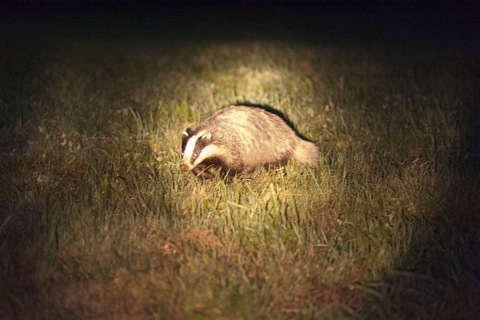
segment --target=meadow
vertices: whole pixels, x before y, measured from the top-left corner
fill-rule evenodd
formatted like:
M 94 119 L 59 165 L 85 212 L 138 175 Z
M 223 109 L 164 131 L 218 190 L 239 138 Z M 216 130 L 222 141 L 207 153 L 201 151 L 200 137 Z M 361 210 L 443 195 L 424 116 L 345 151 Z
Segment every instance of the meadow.
M 480 223 L 479 61 L 474 50 L 461 46 L 407 45 L 403 43 L 328 39 L 270 36 L 178 37 L 96 34 L 84 24 L 65 31 L 52 27 L 40 37 L 29 37 L 30 29 L 3 34 L 0 67 L 0 301 L 0 319 L 473 319 L 480 314 Z M 317 142 L 322 154 L 318 167 L 312 170 L 294 162 L 279 170 L 260 170 L 227 183 L 219 179 L 205 182 L 179 169 L 181 133 L 223 106 L 244 102 L 270 105 L 285 113 L 301 134 Z

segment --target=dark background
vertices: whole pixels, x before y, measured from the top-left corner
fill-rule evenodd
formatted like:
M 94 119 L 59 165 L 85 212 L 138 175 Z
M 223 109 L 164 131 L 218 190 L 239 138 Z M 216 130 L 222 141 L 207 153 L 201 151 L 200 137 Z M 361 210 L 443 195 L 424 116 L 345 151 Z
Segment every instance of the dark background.
M 188 38 L 196 37 L 221 40 L 227 38 L 272 38 L 276 39 L 291 38 L 306 41 L 336 41 L 349 42 L 362 41 L 385 42 L 398 45 L 440 45 L 446 42 L 445 48 L 451 45 L 478 45 L 479 23 L 479 7 L 476 1 L 316 1 L 309 0 L 217 1 L 180 1 L 35 1 L 7 1 L 0 5 L 0 13 L 2 32 L 23 32 L 27 35 L 36 36 L 48 33 L 58 36 L 66 35 L 120 37 L 140 36 L 145 37 Z

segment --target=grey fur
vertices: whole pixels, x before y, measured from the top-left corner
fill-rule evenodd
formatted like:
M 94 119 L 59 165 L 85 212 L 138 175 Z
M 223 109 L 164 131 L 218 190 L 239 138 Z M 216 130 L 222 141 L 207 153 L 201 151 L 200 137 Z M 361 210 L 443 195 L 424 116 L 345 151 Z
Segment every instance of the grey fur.
M 317 165 L 319 154 L 318 148 L 314 143 L 301 138 L 284 118 L 266 108 L 239 105 L 224 108 L 218 111 L 201 123 L 193 130 L 188 129 L 184 134 L 182 146 L 182 155 L 185 150 L 186 143 L 193 137 L 197 147 L 189 154 L 182 156 L 181 166 L 182 170 L 190 170 L 196 174 L 209 179 L 214 176 L 212 172 L 208 170 L 209 166 L 219 167 L 222 175 L 239 175 L 249 173 L 262 166 L 267 168 L 283 166 L 292 158 L 312 167 Z M 199 163 L 195 163 L 196 159 L 206 157 Z M 211 146 L 202 150 L 198 147 Z M 197 157 L 192 157 L 195 152 Z

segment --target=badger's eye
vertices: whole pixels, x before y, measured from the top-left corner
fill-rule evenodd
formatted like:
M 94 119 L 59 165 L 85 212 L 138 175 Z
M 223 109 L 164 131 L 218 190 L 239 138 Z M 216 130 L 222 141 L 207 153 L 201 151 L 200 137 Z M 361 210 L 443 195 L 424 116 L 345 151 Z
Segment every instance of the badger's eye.
M 197 152 L 196 154 L 195 152 L 193 155 L 194 158 L 197 158 L 198 156 Z
M 182 159 L 184 157 L 185 153 L 183 151 L 181 154 Z

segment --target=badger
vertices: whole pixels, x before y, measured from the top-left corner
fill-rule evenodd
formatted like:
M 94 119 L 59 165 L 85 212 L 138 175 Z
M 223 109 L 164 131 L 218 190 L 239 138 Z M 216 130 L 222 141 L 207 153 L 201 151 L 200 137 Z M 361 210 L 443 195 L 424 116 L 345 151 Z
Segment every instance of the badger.
M 307 166 L 316 167 L 319 156 L 319 150 L 316 144 L 305 139 L 293 129 L 293 127 L 283 114 L 273 108 L 264 106 L 235 105 L 223 108 L 216 112 L 201 123 L 194 129 L 187 128 L 182 135 L 180 168 L 184 171 L 192 171 L 196 176 L 208 179 L 212 178 L 216 175 L 212 169 L 219 169 L 220 176 L 229 178 L 236 176 L 251 173 L 258 167 L 273 168 L 285 166 L 292 157 Z

